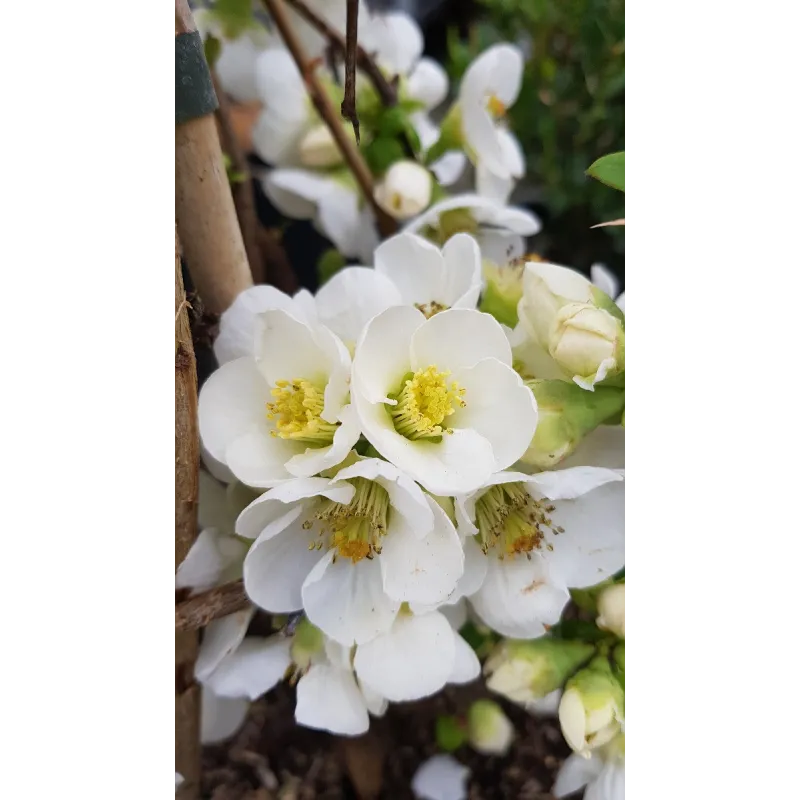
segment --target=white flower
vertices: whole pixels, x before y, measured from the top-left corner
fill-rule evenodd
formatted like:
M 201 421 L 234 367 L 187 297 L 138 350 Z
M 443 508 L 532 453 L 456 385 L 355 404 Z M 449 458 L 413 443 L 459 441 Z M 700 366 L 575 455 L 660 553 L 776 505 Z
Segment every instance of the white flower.
M 433 756 L 418 768 L 412 780 L 412 789 L 418 800 L 467 800 L 467 783 L 471 770 L 449 755 L 442 754 Z
M 352 177 L 346 169 L 323 172 L 315 172 L 307 169 L 282 168 L 269 171 L 262 182 L 266 195 L 279 211 L 289 218 L 312 220 L 315 228 L 324 236 L 328 238 L 345 257 L 357 257 L 364 263 L 369 263 L 379 240 L 372 213 L 364 204 Z
M 580 588 L 595 585 L 624 566 L 624 502 L 623 477 L 618 471 L 587 466 L 529 475 L 507 472 L 493 476 L 482 489 L 468 497 L 455 498 L 459 532 L 476 534 L 488 560 L 487 574 L 481 588 L 469 598 L 477 614 L 486 624 L 503 635 L 520 638 L 530 638 L 542 635 L 548 626 L 556 623 L 569 598 L 568 588 Z
M 518 310 L 520 323 L 533 343 L 546 351 L 566 378 L 574 380 L 581 388 L 592 391 L 595 384 L 624 371 L 624 323 L 621 311 L 615 306 L 612 300 L 581 274 L 569 268 L 542 262 L 530 262 L 526 265 L 523 283 L 523 296 L 519 303 Z
M 376 249 L 374 257 L 375 271 L 389 278 L 400 292 L 402 304 L 414 306 L 428 317 L 449 308 L 476 308 L 482 284 L 480 251 L 474 238 L 466 234 L 457 234 L 449 239 L 441 250 L 420 236 L 408 233 L 401 233 L 385 241 Z
M 478 241 L 483 257 L 502 264 L 525 253 L 525 237 L 534 235 L 541 230 L 540 220 L 532 213 L 522 208 L 510 207 L 496 200 L 476 194 L 467 193 L 454 196 L 436 203 L 405 226 L 404 231 L 428 235 L 429 231 L 441 244 L 456 232 L 470 232 Z
M 625 584 L 621 583 L 604 589 L 598 597 L 598 616 L 596 622 L 599 628 L 611 631 L 621 638 L 625 638 Z
M 284 310 L 276 309 L 259 315 L 254 356 L 245 356 L 224 364 L 207 379 L 200 392 L 198 411 L 201 439 L 211 456 L 226 465 L 241 482 L 253 487 L 266 488 L 294 476 L 312 475 L 340 463 L 358 439 L 360 432 L 354 412 L 348 402 L 349 354 L 340 340 L 324 326 L 306 322 Z
M 201 705 L 200 738 L 202 744 L 214 744 L 230 738 L 238 731 L 246 718 L 250 703 L 246 698 L 228 698 L 220 697 L 206 687 L 201 687 Z
M 309 620 L 330 637 L 345 645 L 366 642 L 391 628 L 403 602 L 434 603 L 446 600 L 464 571 L 464 555 L 457 532 L 442 508 L 394 465 L 378 459 L 360 459 L 340 470 L 334 479 L 306 478 L 284 483 L 259 497 L 239 516 L 236 533 L 255 540 L 244 563 L 245 588 L 252 601 L 270 612 L 283 613 L 304 609 Z
M 584 800 L 624 800 L 625 792 L 625 773 L 624 734 L 620 734 L 617 738 L 603 748 L 593 751 L 590 758 L 586 758 L 576 753 L 572 754 L 562 765 L 552 791 L 555 797 L 560 798 L 577 792 L 585 786 Z
M 485 51 L 467 69 L 460 87 L 459 98 L 463 134 L 467 145 L 467 151 L 476 162 L 479 193 L 506 202 L 515 180 L 523 176 L 525 169 L 523 154 L 515 136 L 499 123 L 516 100 L 521 85 L 524 62 L 520 49 L 510 44 L 498 44 Z
M 430 492 L 443 496 L 474 491 L 495 471 L 511 465 L 523 454 L 535 430 L 537 414 L 534 397 L 511 367 L 511 350 L 501 327 L 491 316 L 469 309 L 449 309 L 427 319 L 417 308 L 401 306 L 387 309 L 369 322 L 357 345 L 352 371 L 351 394 L 363 433 L 379 453 L 422 484 Z
M 214 67 L 221 88 L 236 101 L 240 103 L 250 103 L 260 100 L 256 85 L 256 63 L 260 54 L 267 50 L 281 46 L 280 39 L 261 26 L 250 28 L 235 39 L 225 39 L 222 27 L 214 17 L 213 10 L 199 8 L 192 13 L 200 35 L 205 40 L 210 34 L 220 41 L 221 48 Z
M 383 715 L 388 704 L 386 700 L 358 682 L 353 672 L 351 648 L 344 647 L 326 637 L 323 650 L 315 657 L 298 682 L 295 718 L 298 724 L 315 729 L 326 730 L 338 735 L 355 736 L 365 733 L 369 727 L 369 713 L 378 717 Z
M 432 177 L 430 172 L 423 166 L 413 161 L 401 160 L 392 165 L 375 187 L 375 200 L 386 213 L 398 220 L 407 220 L 421 213 L 430 203 L 432 192 Z
M 254 355 L 258 316 L 267 310 L 283 309 L 296 318 L 312 323 L 316 317 L 316 308 L 313 296 L 307 289 L 301 289 L 292 297 L 271 286 L 255 285 L 241 292 L 228 309 L 221 314 L 219 322 L 219 332 L 213 346 L 215 356 L 220 365 L 244 356 Z
M 560 689 L 552 692 L 545 696 L 546 697 L 531 700 L 526 703 L 526 709 L 532 716 L 539 717 L 557 717 L 562 692 Z
M 311 58 L 322 57 L 325 53 L 328 43 L 328 39 L 303 18 L 290 4 L 286 4 L 286 13 L 291 19 L 291 25 L 306 55 Z M 305 4 L 320 18 L 341 35 L 345 35 L 346 25 L 346 0 L 305 0 Z M 361 43 L 367 26 L 368 16 L 366 3 L 362 0 L 358 21 L 357 40 Z

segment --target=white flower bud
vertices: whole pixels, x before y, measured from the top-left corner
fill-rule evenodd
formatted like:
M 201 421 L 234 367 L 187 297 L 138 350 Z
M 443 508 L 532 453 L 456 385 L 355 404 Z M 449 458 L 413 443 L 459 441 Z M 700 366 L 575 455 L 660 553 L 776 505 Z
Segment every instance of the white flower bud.
M 599 615 L 596 619 L 598 627 L 609 631 L 624 639 L 625 635 L 625 583 L 611 586 L 602 591 L 598 599 L 598 607 Z
M 375 199 L 384 211 L 394 218 L 400 220 L 406 220 L 418 215 L 427 208 L 431 201 L 432 191 L 432 180 L 430 172 L 424 167 L 412 161 L 399 161 L 392 165 L 375 188 Z
M 504 755 L 509 749 L 514 738 L 514 727 L 502 710 L 499 705 L 489 700 L 478 700 L 471 705 L 468 714 L 468 737 L 470 745 L 479 752 L 485 755 Z
M 319 124 L 307 132 L 300 142 L 299 147 L 300 162 L 306 167 L 321 168 L 333 167 L 343 163 L 342 155 L 327 125 Z

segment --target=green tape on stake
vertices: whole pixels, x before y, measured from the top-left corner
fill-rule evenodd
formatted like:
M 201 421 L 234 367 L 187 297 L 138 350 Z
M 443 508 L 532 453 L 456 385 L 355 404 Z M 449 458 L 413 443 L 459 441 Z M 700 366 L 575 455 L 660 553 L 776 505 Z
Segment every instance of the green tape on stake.
M 175 39 L 176 55 L 176 73 L 175 110 L 176 126 L 193 119 L 213 113 L 219 107 L 204 52 L 202 38 L 198 31 L 176 35 Z

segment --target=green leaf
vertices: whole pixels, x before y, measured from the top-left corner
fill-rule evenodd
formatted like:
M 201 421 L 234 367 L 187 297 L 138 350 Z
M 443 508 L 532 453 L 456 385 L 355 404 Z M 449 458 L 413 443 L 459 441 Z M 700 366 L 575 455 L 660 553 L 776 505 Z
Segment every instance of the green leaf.
M 405 158 L 405 153 L 401 144 L 395 139 L 381 135 L 375 139 L 362 150 L 365 159 L 373 174 L 378 175 L 382 175 L 394 163 Z
M 225 39 L 236 39 L 245 31 L 254 25 L 253 7 L 252 0 L 217 0 L 213 8 L 214 15 L 222 25 Z
M 209 69 L 213 69 L 221 52 L 222 46 L 220 40 L 210 34 L 205 38 L 204 49 L 205 56 Z
M 454 752 L 466 741 L 467 735 L 465 728 L 454 716 L 439 716 L 436 721 L 436 740 L 440 749 L 446 752 Z
M 328 280 L 347 264 L 346 260 L 339 251 L 334 248 L 330 248 L 323 253 L 318 262 L 317 267 L 318 278 L 320 286 Z
M 625 186 L 625 157 L 624 152 L 614 153 L 602 157 L 593 163 L 587 171 L 587 174 L 610 187 L 624 192 Z

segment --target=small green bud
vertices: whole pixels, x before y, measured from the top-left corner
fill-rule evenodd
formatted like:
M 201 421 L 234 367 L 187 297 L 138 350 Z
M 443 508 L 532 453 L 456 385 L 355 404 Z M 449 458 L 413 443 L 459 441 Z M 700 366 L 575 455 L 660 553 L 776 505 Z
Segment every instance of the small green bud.
M 473 703 L 468 712 L 468 736 L 470 745 L 477 751 L 486 755 L 504 755 L 510 747 L 514 737 L 514 727 L 499 705 L 493 701 L 484 699 Z
M 302 670 L 307 669 L 310 665 L 312 658 L 323 650 L 324 646 L 323 633 L 304 616 L 296 627 L 290 648 L 291 657 L 294 664 Z
M 559 717 L 563 735 L 573 750 L 588 757 L 591 750 L 607 744 L 621 732 L 624 719 L 624 690 L 615 676 L 608 658 L 604 656 L 596 656 L 585 669 L 578 672 L 568 681 L 559 706 Z
M 542 698 L 562 686 L 572 673 L 590 658 L 595 651 L 593 645 L 578 641 L 569 641 L 543 637 L 533 640 L 505 640 L 496 648 L 485 664 L 484 671 L 488 676 L 487 688 L 523 706 L 534 700 Z
M 454 717 L 450 716 L 439 716 L 436 721 L 436 741 L 441 750 L 448 752 L 453 752 L 459 748 L 467 739 L 467 733 L 464 725 Z
M 587 392 L 575 383 L 558 380 L 530 380 L 525 383 L 534 392 L 538 407 L 538 422 L 532 442 L 521 460 L 527 465 L 540 469 L 550 469 L 573 452 L 581 439 L 623 408 L 625 399 L 624 390 L 609 387 L 597 386 L 593 392 Z

